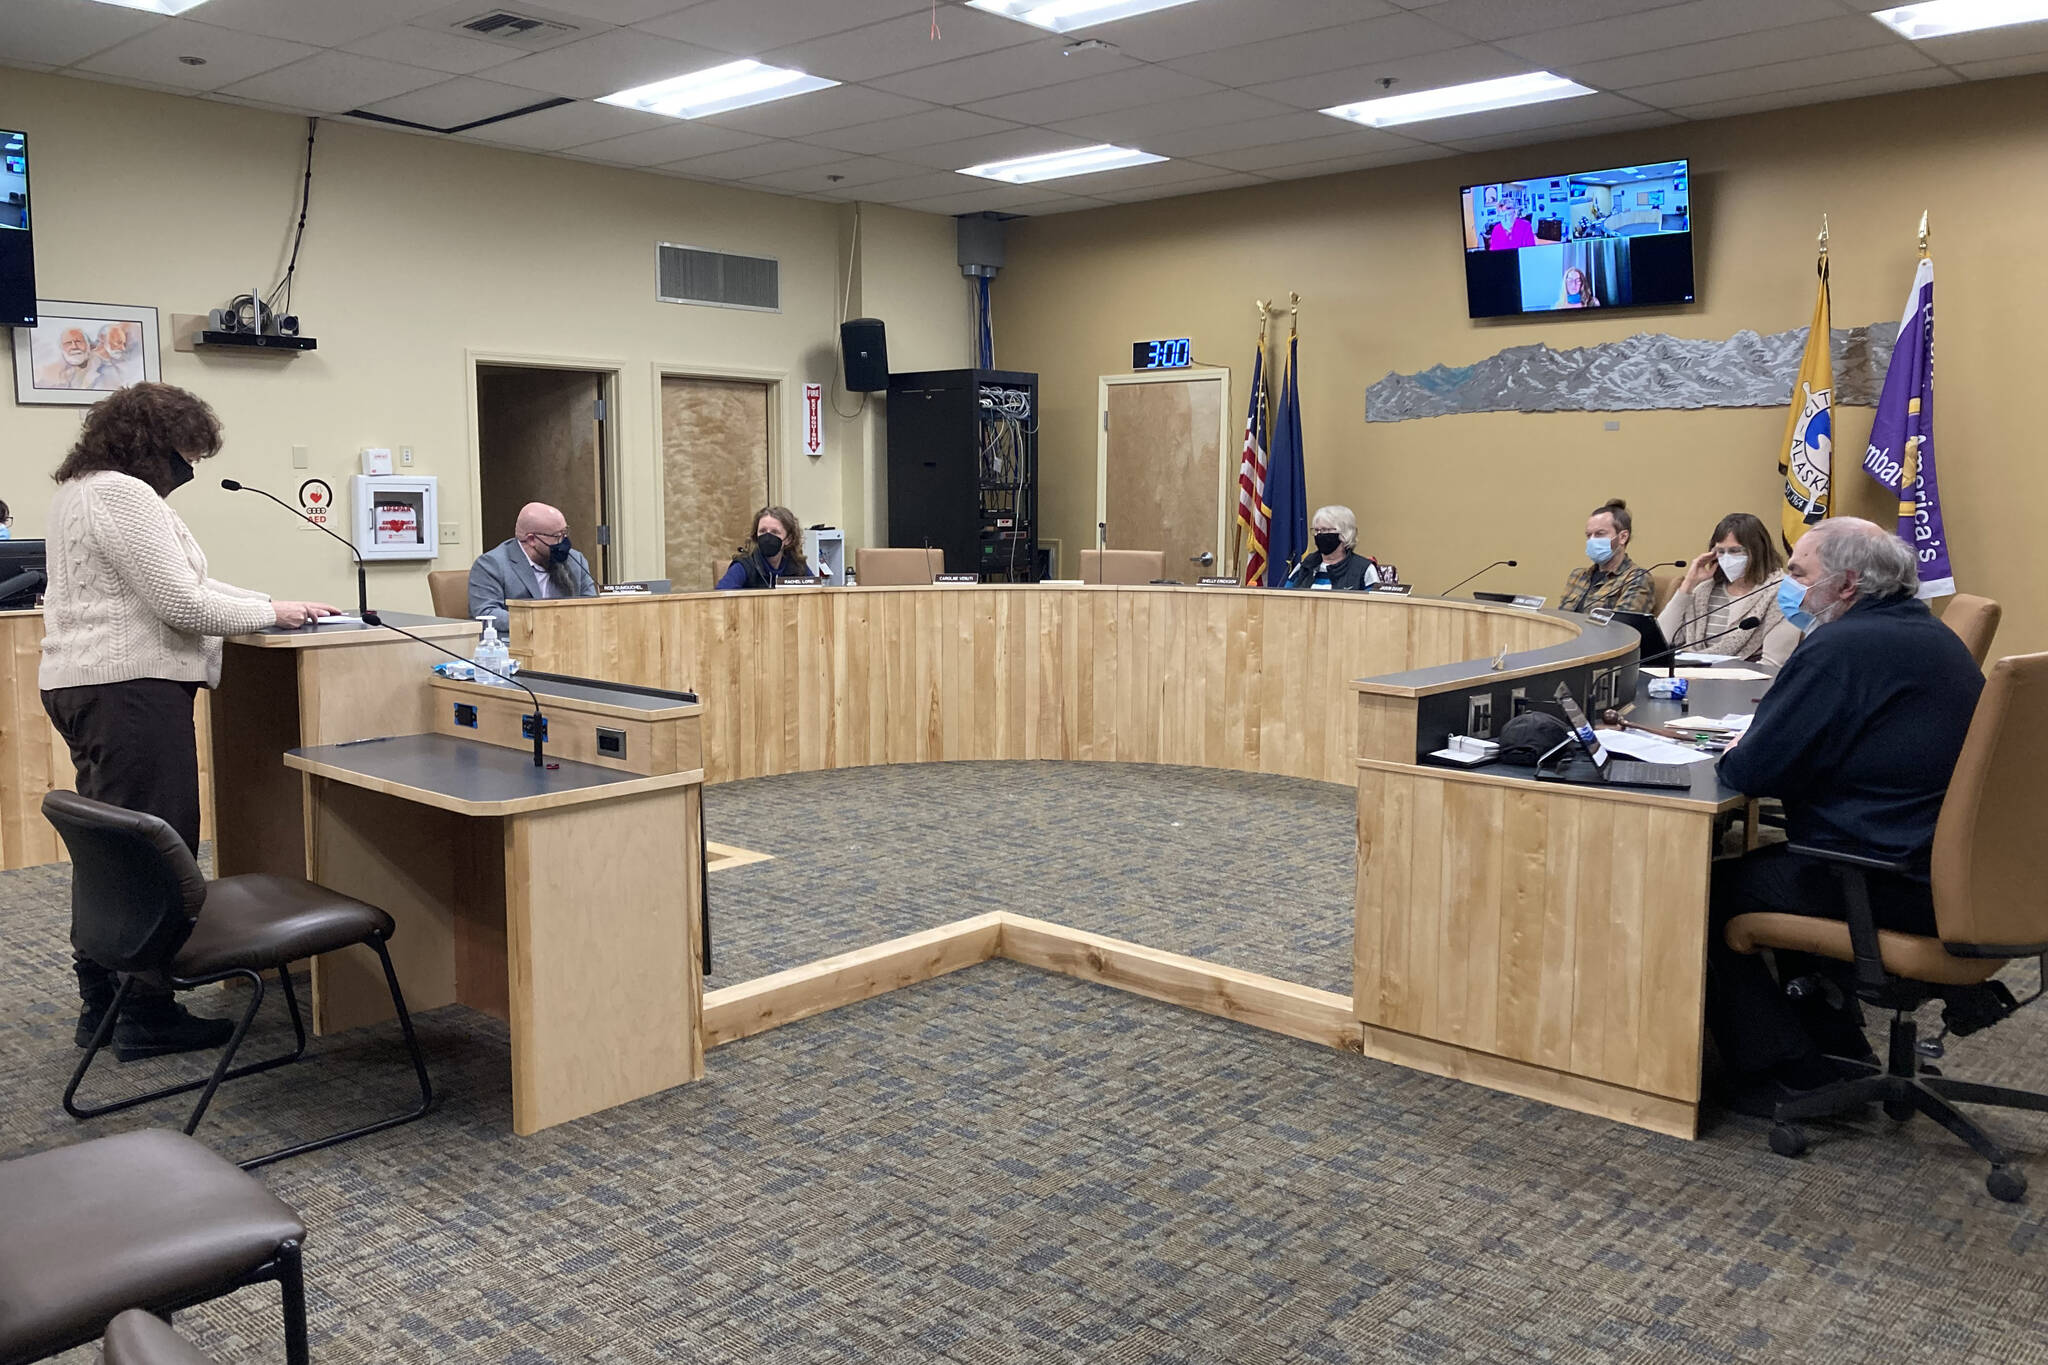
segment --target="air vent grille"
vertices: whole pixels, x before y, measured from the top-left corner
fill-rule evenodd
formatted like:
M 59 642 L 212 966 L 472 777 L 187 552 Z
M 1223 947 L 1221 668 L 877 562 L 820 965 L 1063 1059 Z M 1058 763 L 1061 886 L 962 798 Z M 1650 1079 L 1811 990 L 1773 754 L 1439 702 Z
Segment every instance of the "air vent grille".
M 571 25 L 505 10 L 491 10 L 451 25 L 457 30 L 492 41 L 528 48 L 554 44 L 578 31 Z
M 772 258 L 760 258 L 661 242 L 657 247 L 658 298 L 663 302 L 700 304 L 767 311 L 779 311 L 779 262 Z

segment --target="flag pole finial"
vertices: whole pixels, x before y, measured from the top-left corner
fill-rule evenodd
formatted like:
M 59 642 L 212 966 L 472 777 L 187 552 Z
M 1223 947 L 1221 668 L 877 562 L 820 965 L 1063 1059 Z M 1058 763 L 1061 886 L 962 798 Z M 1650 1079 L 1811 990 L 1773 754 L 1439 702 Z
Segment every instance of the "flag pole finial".
M 1818 237 L 1818 248 L 1821 254 L 1825 255 L 1828 251 L 1830 234 L 1828 216 L 1824 211 L 1823 218 L 1823 225 Z
M 1921 257 L 1925 258 L 1929 253 L 1929 216 L 1928 211 L 1923 210 L 1918 229 L 1918 250 Z

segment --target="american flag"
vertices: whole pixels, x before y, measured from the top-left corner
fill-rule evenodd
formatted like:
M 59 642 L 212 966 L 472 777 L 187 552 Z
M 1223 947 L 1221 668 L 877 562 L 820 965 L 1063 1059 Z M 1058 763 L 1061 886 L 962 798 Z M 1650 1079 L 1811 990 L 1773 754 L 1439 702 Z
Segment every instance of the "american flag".
M 1245 438 L 1241 456 L 1237 524 L 1239 553 L 1249 552 L 1244 561 L 1241 580 L 1246 585 L 1264 585 L 1269 549 L 1269 509 L 1266 503 L 1268 424 L 1268 404 L 1264 378 L 1266 336 L 1263 327 L 1255 360 Z

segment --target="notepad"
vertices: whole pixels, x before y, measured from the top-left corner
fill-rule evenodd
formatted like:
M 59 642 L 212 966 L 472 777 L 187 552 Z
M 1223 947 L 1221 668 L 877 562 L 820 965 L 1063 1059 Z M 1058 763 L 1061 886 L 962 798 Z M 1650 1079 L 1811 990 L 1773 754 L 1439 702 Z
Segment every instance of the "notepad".
M 1675 670 L 1677 678 L 1697 680 L 1756 681 L 1766 679 L 1772 675 L 1748 668 L 1682 667 Z

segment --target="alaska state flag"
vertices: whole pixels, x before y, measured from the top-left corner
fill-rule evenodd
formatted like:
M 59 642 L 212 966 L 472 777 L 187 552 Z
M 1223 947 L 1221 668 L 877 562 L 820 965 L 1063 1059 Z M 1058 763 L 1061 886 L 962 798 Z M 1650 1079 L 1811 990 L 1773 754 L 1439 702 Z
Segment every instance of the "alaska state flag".
M 1899 497 L 1898 535 L 1915 549 L 1919 567 L 1919 597 L 1931 598 L 1955 592 L 1936 479 L 1933 415 L 1933 265 L 1924 257 L 1919 263 L 1880 396 L 1864 464 L 1865 471 Z
M 1267 585 L 1282 587 L 1296 563 L 1309 548 L 1302 435 L 1297 372 L 1298 338 L 1291 332 L 1279 405 L 1274 424 L 1266 488 L 1266 504 L 1269 510 Z
M 1808 528 L 1828 515 L 1832 445 L 1831 422 L 1832 415 L 1831 326 L 1827 256 L 1820 255 L 1818 292 L 1805 350 L 1792 391 L 1786 431 L 1777 450 L 1777 467 L 1782 479 L 1781 538 L 1788 552 Z

